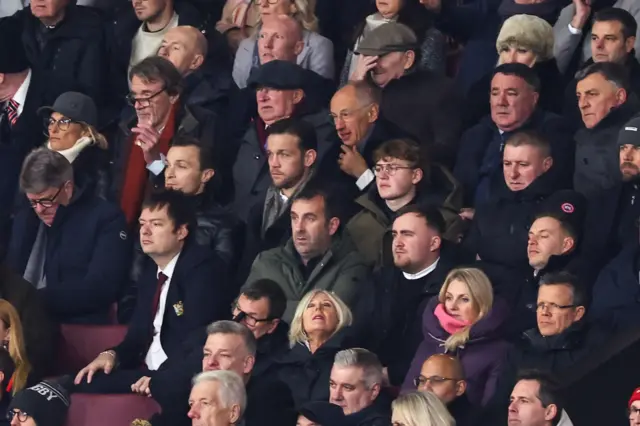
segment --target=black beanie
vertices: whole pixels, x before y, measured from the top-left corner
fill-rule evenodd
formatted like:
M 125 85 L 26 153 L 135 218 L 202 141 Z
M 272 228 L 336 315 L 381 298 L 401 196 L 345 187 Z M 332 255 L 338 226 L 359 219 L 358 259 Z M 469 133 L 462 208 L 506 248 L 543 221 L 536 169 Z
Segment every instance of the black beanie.
M 32 417 L 38 426 L 63 426 L 65 422 L 69 405 L 69 399 L 68 394 L 62 387 L 55 383 L 46 381 L 42 381 L 34 386 L 24 389 L 15 395 L 9 406 L 9 410 L 17 409 Z
M 555 192 L 542 203 L 540 211 L 537 217 L 549 216 L 558 220 L 569 227 L 574 233 L 576 240 L 580 240 L 583 231 L 587 208 L 587 199 L 581 194 L 572 190 L 563 190 Z
M 11 19 L 0 20 L 0 73 L 7 73 L 9 74 L 22 72 L 29 68 L 30 65 L 27 59 L 21 39 L 22 27 L 22 21 Z

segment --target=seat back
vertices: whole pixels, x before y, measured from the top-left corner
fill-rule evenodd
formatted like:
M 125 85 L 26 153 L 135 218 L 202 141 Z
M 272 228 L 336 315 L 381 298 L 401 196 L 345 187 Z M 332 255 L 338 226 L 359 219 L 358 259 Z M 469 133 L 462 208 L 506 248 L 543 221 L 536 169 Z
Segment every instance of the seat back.
M 83 394 L 79 393 L 71 395 L 71 402 L 65 426 L 130 426 L 131 422 L 136 419 L 148 419 L 154 414 L 160 412 L 160 407 L 153 399 L 133 394 L 123 395 L 101 394 Z
M 61 324 L 61 335 L 58 347 L 56 370 L 56 374 L 62 374 L 75 373 L 94 360 L 99 353 L 107 349 L 118 345 L 123 340 L 127 330 L 127 326 L 123 325 L 89 325 Z

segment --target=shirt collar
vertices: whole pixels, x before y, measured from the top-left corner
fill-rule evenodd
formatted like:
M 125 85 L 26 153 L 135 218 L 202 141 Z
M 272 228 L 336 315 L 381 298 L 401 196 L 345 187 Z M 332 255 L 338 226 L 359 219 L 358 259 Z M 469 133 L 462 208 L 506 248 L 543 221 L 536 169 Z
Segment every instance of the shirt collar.
M 158 268 L 157 275 L 159 276 L 160 273 L 163 273 L 170 280 L 174 272 L 175 267 L 177 263 L 177 261 L 180 255 L 180 253 L 178 253 L 165 267 L 164 269 Z
M 16 92 L 12 99 L 17 102 L 19 106 L 23 106 L 25 104 L 27 95 L 31 80 L 32 72 L 29 70 L 26 77 L 21 85 Z
M 429 266 L 423 270 L 414 274 L 407 273 L 403 271 L 403 276 L 408 280 L 415 280 L 420 279 L 426 276 L 430 273 L 434 271 L 436 268 L 440 258 L 439 258 Z

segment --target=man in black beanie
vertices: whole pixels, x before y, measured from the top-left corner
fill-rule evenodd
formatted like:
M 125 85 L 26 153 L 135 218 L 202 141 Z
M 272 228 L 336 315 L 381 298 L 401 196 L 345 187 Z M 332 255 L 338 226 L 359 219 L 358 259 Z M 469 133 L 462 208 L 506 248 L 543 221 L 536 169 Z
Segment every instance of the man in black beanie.
M 22 44 L 16 42 L 14 37 L 0 36 L 0 244 L 5 241 L 6 229 L 14 198 L 16 194 L 18 178 L 22 161 L 30 150 L 44 142 L 43 125 L 36 113 L 37 108 L 41 106 L 38 91 L 32 81 L 32 74 Z M 1 20 L 0 25 L 0 34 L 19 34 L 20 28 L 14 20 Z
M 62 426 L 65 422 L 70 403 L 67 392 L 55 382 L 43 381 L 33 386 L 25 389 L 17 393 L 10 404 L 7 418 L 11 418 L 11 425 L 30 426 Z

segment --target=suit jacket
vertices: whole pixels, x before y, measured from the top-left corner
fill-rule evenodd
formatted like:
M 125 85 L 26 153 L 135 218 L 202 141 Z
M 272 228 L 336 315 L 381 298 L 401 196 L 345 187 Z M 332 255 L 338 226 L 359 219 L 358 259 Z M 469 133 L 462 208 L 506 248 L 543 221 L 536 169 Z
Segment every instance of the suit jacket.
M 328 39 L 315 32 L 305 31 L 303 33 L 304 48 L 297 58 L 297 64 L 304 68 L 315 72 L 323 77 L 330 79 L 334 79 L 334 64 L 333 43 Z M 254 60 L 257 56 L 257 34 L 255 34 L 240 43 L 233 66 L 233 78 L 239 88 L 243 88 L 247 86 L 247 81 L 252 69 L 258 65 Z
M 188 239 L 179 257 L 169 285 L 161 331 L 161 341 L 163 349 L 169 359 L 175 354 L 180 353 L 184 341 L 193 333 L 201 332 L 204 327 L 214 321 L 226 318 L 228 313 L 228 307 L 231 299 L 224 289 L 226 282 L 227 268 L 223 261 L 207 247 L 200 246 Z M 114 348 L 120 367 L 126 369 L 138 368 L 143 362 L 152 340 L 154 314 L 153 309 L 153 301 L 157 286 L 157 265 L 149 258 L 141 277 L 139 285 L 138 301 L 125 338 L 121 344 Z

